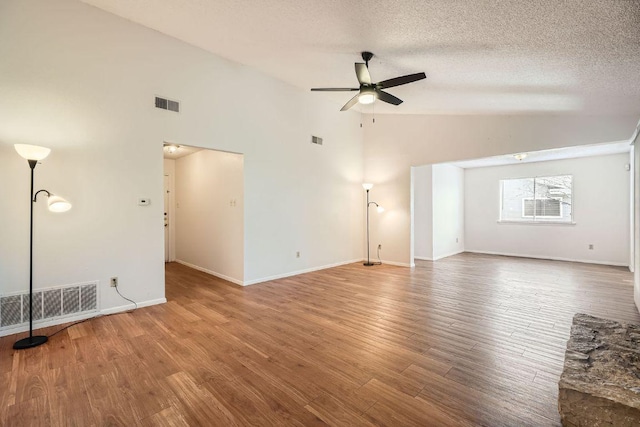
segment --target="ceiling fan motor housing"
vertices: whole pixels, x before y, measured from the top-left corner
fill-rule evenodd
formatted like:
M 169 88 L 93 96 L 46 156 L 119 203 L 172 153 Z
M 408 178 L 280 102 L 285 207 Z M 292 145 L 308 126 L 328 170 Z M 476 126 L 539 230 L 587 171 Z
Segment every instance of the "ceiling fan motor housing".
M 367 66 L 368 68 L 368 62 L 373 58 L 374 54 L 370 52 L 366 51 L 362 51 L 361 55 Z

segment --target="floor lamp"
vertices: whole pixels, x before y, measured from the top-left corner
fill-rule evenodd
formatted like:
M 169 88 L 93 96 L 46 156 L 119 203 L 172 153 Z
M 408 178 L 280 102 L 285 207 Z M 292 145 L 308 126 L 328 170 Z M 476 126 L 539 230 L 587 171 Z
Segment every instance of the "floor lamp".
M 369 192 L 374 185 L 370 183 L 363 183 L 362 185 L 366 192 L 366 214 L 367 236 L 367 262 L 363 263 L 364 266 L 372 266 L 377 264 L 370 262 L 370 258 L 369 227 L 369 208 L 370 204 L 376 205 L 378 212 L 383 212 L 384 208 L 379 205 L 375 202 L 369 200 Z
M 47 336 L 34 336 L 33 333 L 33 210 L 38 194 L 42 192 L 48 196 L 48 207 L 51 212 L 65 212 L 71 208 L 71 204 L 63 198 L 54 195 L 46 190 L 39 190 L 34 195 L 34 171 L 37 163 L 47 157 L 51 150 L 48 148 L 38 146 L 23 144 L 15 144 L 14 146 L 19 155 L 27 160 L 31 171 L 30 204 L 31 202 L 30 219 L 30 254 L 29 293 L 29 336 L 14 343 L 13 349 L 24 349 L 38 346 L 47 342 Z

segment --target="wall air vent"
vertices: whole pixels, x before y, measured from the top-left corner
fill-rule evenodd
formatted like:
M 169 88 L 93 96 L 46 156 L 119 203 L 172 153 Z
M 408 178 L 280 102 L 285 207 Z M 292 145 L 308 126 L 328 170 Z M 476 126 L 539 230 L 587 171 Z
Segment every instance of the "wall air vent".
M 323 145 L 323 139 L 320 137 L 315 136 L 311 136 L 311 141 L 313 144 L 322 145 Z
M 159 97 L 155 97 L 155 107 L 158 108 L 171 111 L 178 112 L 179 112 L 179 109 L 180 105 L 178 101 L 175 101 Z
M 97 291 L 98 281 L 84 284 L 69 285 L 55 288 L 35 290 L 33 294 L 33 319 L 35 323 L 41 322 L 78 314 L 98 311 L 98 296 Z M 29 292 L 21 292 L 10 295 L 0 295 L 0 331 L 25 325 L 29 323 Z
M 170 100 L 168 100 L 168 105 L 167 109 L 171 111 L 178 112 L 179 112 L 179 102 Z

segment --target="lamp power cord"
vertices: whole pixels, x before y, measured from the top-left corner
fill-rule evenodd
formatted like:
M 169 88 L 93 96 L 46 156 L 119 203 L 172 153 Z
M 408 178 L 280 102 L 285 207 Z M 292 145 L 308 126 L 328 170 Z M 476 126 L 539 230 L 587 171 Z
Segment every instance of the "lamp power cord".
M 138 304 L 134 301 L 128 298 L 121 294 L 118 288 L 118 286 L 116 286 L 115 289 L 119 296 L 128 301 L 134 304 L 135 306 L 136 307 L 132 310 L 128 312 L 131 312 L 135 310 L 138 309 Z
M 90 320 L 99 318 L 103 317 L 107 317 L 115 315 L 132 313 L 134 311 L 138 309 L 138 304 L 134 301 L 128 298 L 121 294 L 117 286 L 115 286 L 116 291 L 120 297 L 134 304 L 135 308 L 131 310 L 127 310 L 127 311 L 108 314 L 100 314 L 77 321 L 66 326 L 47 336 L 49 339 L 55 335 L 68 329 L 73 326 L 86 322 Z

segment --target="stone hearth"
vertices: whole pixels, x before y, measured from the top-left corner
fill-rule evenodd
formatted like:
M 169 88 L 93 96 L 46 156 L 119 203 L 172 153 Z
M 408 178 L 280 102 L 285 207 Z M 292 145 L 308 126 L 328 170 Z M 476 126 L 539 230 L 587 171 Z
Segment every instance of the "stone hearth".
M 640 426 L 640 325 L 621 323 L 584 314 L 575 314 L 565 356 L 564 368 L 559 384 L 559 411 L 564 426 Z

